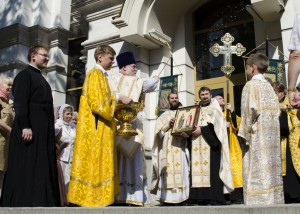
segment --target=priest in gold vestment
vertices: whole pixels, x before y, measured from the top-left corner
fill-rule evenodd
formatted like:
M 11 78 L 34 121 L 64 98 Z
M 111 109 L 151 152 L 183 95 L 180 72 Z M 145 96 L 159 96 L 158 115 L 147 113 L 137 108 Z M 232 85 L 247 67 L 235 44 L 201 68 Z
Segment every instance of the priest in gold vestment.
M 119 188 L 117 172 L 116 147 L 115 134 L 116 127 L 114 118 L 115 102 L 115 98 L 111 93 L 109 85 L 105 74 L 111 67 L 114 61 L 115 52 L 110 46 L 104 45 L 96 47 L 95 54 L 95 59 L 97 63 L 95 67 L 88 71 L 83 87 L 80 102 L 74 152 L 68 196 L 68 201 L 74 204 L 87 207 L 97 207 L 106 206 L 114 203 L 114 198 L 119 192 Z
M 155 194 L 156 200 L 164 204 L 178 204 L 187 200 L 189 196 L 190 183 L 189 178 L 189 152 L 187 148 L 187 139 L 188 135 L 184 136 L 172 136 L 171 131 L 174 124 L 176 111 L 179 106 L 178 94 L 174 93 L 170 93 L 168 96 L 169 106 L 170 104 L 170 110 L 165 111 L 156 121 L 154 142 L 152 150 L 153 154 L 152 158 L 153 166 L 151 193 Z
M 283 181 L 284 189 L 285 203 L 300 203 L 300 163 L 299 159 L 300 155 L 300 148 L 299 144 L 300 136 L 300 109 L 296 109 L 290 108 L 289 98 L 286 95 L 285 86 L 280 83 L 274 83 L 273 87 L 278 97 L 280 105 L 281 111 L 280 121 L 281 147 L 282 169 Z M 300 82 L 296 88 L 298 93 L 300 94 Z
M 288 124 L 290 132 L 288 139 L 288 143 L 286 153 L 286 175 L 284 178 L 284 191 L 285 195 L 286 203 L 300 203 L 300 157 L 300 109 L 291 109 L 287 111 L 288 115 Z M 300 86 L 299 89 L 300 92 Z
M 241 104 L 241 115 L 242 119 L 238 135 L 244 139 L 243 148 L 243 177 L 244 201 L 246 205 L 261 205 L 284 204 L 283 188 L 283 184 L 281 172 L 280 141 L 279 116 L 280 113 L 278 99 L 270 83 L 264 78 L 263 74 L 268 67 L 268 58 L 262 54 L 251 54 L 246 63 L 246 74 L 249 80 L 243 88 Z
M 220 106 L 216 99 L 212 98 L 211 90 L 207 87 L 200 87 L 199 94 L 201 108 L 197 125 L 192 133 L 192 141 L 190 146 L 191 160 L 191 186 L 189 200 L 200 205 L 225 205 L 226 201 L 224 194 L 232 192 L 234 188 L 232 178 L 228 141 L 228 137 L 226 127 L 226 123 Z

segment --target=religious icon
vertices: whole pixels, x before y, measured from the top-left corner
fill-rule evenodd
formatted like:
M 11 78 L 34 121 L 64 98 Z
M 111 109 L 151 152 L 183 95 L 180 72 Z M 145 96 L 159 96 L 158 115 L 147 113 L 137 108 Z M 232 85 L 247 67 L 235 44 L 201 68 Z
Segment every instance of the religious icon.
M 189 134 L 194 131 L 194 127 L 196 124 L 197 126 L 200 109 L 201 108 L 197 105 L 193 105 L 193 106 L 178 108 L 177 113 L 176 111 L 175 121 L 171 134 L 174 135 L 178 135 L 184 132 L 188 134 Z
M 177 124 L 178 129 L 181 129 L 183 125 L 185 120 L 184 115 L 185 114 L 182 114 L 178 122 L 178 126 Z
M 193 117 L 191 113 L 188 115 L 187 114 L 186 124 L 185 122 L 185 127 L 188 128 L 191 126 Z M 188 111 L 190 111 L 189 109 Z
M 159 99 L 159 105 L 160 109 L 161 109 L 165 110 L 169 108 L 168 96 L 171 92 L 171 90 L 170 89 L 166 89 L 161 91 L 161 95 Z

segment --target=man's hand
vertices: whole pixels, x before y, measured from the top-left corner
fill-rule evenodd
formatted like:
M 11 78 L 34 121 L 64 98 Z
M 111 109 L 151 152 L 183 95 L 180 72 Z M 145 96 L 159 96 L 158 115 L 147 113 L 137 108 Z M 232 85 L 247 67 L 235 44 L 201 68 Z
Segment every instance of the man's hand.
M 226 109 L 230 111 L 231 113 L 232 111 L 232 107 L 230 103 L 227 103 L 226 105 Z
M 289 92 L 289 97 L 290 105 L 295 108 L 300 108 L 300 96 L 299 92 L 298 92 L 293 91 Z
M 199 126 L 195 126 L 194 129 L 193 133 L 192 131 L 192 136 L 197 137 L 199 137 L 201 134 L 201 130 Z
M 179 135 L 184 138 L 188 138 L 189 136 L 187 133 L 183 132 Z
M 119 99 L 118 101 L 124 104 L 129 104 L 133 102 L 134 101 L 130 98 L 126 96 L 122 95 L 121 96 L 120 94 Z
M 170 129 L 174 126 L 175 120 L 175 118 L 172 118 L 169 122 L 169 129 Z
M 32 131 L 29 127 L 28 129 L 23 129 L 22 132 L 22 138 L 24 141 L 28 141 L 28 142 L 32 140 Z
M 161 80 L 160 79 L 159 76 L 155 76 L 151 77 L 153 78 L 157 81 Z

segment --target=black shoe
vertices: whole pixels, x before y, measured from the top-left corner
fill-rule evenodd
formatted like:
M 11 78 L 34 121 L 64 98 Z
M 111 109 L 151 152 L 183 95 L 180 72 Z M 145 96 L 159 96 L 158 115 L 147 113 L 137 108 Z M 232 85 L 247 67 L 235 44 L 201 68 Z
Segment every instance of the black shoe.
M 164 202 L 160 205 L 163 206 L 177 206 L 180 204 L 178 203 L 170 203 Z
M 232 199 L 231 204 L 244 204 L 244 203 L 243 199 L 235 199 L 237 200 L 233 200 Z
M 183 203 L 186 204 L 182 206 L 198 206 L 197 202 L 195 200 L 189 199 L 181 203 Z
M 209 204 L 209 201 L 207 200 L 198 200 L 197 202 L 199 206 L 205 206 Z
M 81 206 L 73 203 L 69 203 L 68 206 L 71 207 L 81 207 Z
M 215 200 L 210 200 L 208 203 L 208 205 L 215 206 L 221 206 L 225 205 L 223 202 Z
M 296 203 L 300 203 L 300 199 L 298 198 L 290 198 L 288 202 L 288 203 L 292 204 Z
M 186 201 L 179 203 L 178 206 L 190 206 L 190 204 Z

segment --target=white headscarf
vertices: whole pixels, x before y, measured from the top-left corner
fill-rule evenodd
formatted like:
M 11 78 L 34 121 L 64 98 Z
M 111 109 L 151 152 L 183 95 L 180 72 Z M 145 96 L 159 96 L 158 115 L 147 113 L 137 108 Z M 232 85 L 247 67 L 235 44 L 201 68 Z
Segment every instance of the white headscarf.
M 73 113 L 74 109 L 71 105 L 67 104 L 63 104 L 63 106 L 62 104 L 59 110 L 59 116 L 58 120 L 60 120 L 63 124 L 67 126 L 70 125 L 71 122 L 72 124 L 71 120 L 68 122 L 64 121 L 63 117 L 64 111 L 65 108 L 70 107 L 71 107 Z

